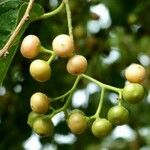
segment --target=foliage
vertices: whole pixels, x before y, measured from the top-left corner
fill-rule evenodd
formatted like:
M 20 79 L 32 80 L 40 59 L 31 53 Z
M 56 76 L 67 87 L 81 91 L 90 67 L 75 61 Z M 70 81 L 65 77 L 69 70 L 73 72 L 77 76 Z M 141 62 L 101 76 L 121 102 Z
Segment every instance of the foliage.
M 0 42 L 1 41 L 0 46 L 1 48 L 11 35 L 13 31 L 17 24 L 17 22 L 19 22 L 22 17 L 27 6 L 27 4 L 26 2 L 22 3 L 24 2 L 17 0 L 13 0 L 15 1 L 9 0 L 11 1 L 3 1 L 0 5 L 1 12 L 0 13 L 1 20 L 0 24 L 1 28 L 0 30 L 1 36 Z M 18 44 L 21 36 L 31 21 L 35 19 L 36 17 L 41 15 L 44 13 L 42 8 L 40 5 L 36 4 L 33 8 L 31 14 L 31 18 L 30 22 L 29 22 L 21 29 L 22 31 L 18 35 L 15 42 L 14 43 L 12 47 L 12 50 L 10 51 L 10 55 L 7 55 L 9 56 L 5 58 L 7 59 L 1 59 L 0 62 L 1 69 L 0 72 L 1 80 L 0 78 L 0 83 L 1 85 L 6 75 L 8 69 L 15 54 L 18 47 Z M 8 22 L 7 26 L 6 23 L 6 22 Z

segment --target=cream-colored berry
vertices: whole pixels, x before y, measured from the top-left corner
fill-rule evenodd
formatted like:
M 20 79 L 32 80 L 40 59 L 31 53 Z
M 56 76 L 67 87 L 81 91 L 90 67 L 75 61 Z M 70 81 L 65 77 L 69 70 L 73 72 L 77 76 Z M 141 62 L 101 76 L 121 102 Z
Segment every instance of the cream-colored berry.
M 138 64 L 131 64 L 130 66 L 126 68 L 125 72 L 125 76 L 128 81 L 135 83 L 142 83 L 143 82 L 145 78 L 146 72 L 144 67 Z
M 59 36 L 55 37 L 52 43 L 52 46 L 53 50 L 56 54 L 57 55 L 61 57 L 69 57 L 73 54 L 74 48 L 74 42 L 72 38 L 68 35 L 64 34 L 60 34 L 62 35 L 57 35 Z
M 25 37 L 22 42 L 20 50 L 22 55 L 26 58 L 30 58 L 29 59 L 36 57 L 39 53 L 41 45 L 41 43 L 38 37 L 34 35 L 29 35 Z

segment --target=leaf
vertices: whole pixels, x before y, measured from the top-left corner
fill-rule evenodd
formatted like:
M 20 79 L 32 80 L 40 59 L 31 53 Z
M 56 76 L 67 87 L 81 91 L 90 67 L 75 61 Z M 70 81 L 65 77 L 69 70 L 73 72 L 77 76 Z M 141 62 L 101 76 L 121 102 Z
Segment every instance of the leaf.
M 6 1 L 6 0 L 0 3 L 0 49 L 2 48 L 7 41 L 11 34 L 14 30 L 17 24 L 20 20 L 24 14 L 25 11 L 28 4 L 27 3 L 23 3 L 19 0 L 10 0 Z M 14 43 L 9 51 L 9 56 L 8 54 L 6 58 L 1 58 L 0 61 L 0 84 L 1 86 L 6 75 L 11 63 L 19 45 L 19 41 L 25 30 L 31 22 L 35 20 L 36 18 L 44 13 L 44 9 L 38 4 L 34 4 L 34 5 L 31 12 L 30 13 L 30 17 L 31 15 L 30 21 L 25 24 L 24 25 L 20 32 L 17 36 Z
M 0 3 L 0 46 L 1 48 L 4 44 L 7 38 L 8 38 L 16 24 L 15 21 L 16 23 L 17 13 L 19 12 L 17 12 L 21 4 L 19 0 L 15 0 L 11 1 L 4 1 Z

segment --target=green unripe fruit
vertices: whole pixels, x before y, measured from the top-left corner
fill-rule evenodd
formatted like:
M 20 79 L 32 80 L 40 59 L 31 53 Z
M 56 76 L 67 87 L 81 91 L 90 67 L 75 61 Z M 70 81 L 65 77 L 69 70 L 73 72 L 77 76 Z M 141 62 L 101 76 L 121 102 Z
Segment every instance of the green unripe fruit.
M 86 34 L 84 26 L 80 25 L 78 25 L 74 27 L 73 32 L 75 37 L 77 38 L 81 38 L 85 36 Z
M 127 109 L 122 106 L 115 106 L 113 107 L 109 110 L 107 115 L 108 119 L 112 124 L 117 125 L 122 125 L 127 123 L 129 118 L 129 113 Z
M 33 127 L 33 124 L 36 119 L 42 116 L 42 114 L 37 113 L 32 111 L 32 112 L 29 113 L 28 118 L 27 124 L 31 127 Z
M 50 66 L 47 62 L 43 60 L 38 59 L 36 60 L 35 60 L 31 63 L 30 68 L 30 73 L 32 77 L 36 80 L 40 82 L 44 82 L 48 80 L 49 80 L 51 74 L 51 70 Z
M 127 19 L 128 23 L 133 24 L 135 24 L 137 22 L 138 18 L 136 14 L 129 14 L 128 19 L 127 17 L 128 21 Z
M 72 133 L 77 134 L 81 134 L 82 133 L 86 130 L 87 126 L 87 120 L 85 115 L 80 112 L 76 111 L 74 112 L 72 112 L 69 117 L 68 121 L 68 125 Z
M 110 122 L 111 121 L 106 120 L 108 119 L 103 118 L 101 119 L 97 119 L 93 122 L 91 130 L 92 130 L 93 135 L 99 138 L 105 136 L 109 134 L 112 128 L 112 126 Z
M 54 130 L 54 126 L 51 120 L 47 118 L 43 118 L 42 117 L 38 118 L 34 121 L 33 126 L 33 130 L 39 135 L 43 137 L 51 136 L 52 135 Z
M 144 90 L 143 86 L 137 83 L 129 83 L 129 84 L 125 86 L 122 93 L 123 97 L 124 100 L 131 103 L 137 103 L 141 101 L 142 101 L 142 100 L 144 97 Z

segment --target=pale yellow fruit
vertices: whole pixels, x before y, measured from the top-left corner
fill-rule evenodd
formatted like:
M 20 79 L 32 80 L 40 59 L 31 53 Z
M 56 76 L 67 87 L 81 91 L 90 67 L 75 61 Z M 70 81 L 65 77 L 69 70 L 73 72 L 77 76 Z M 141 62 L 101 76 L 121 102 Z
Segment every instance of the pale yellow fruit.
M 145 78 L 146 72 L 144 67 L 138 64 L 131 64 L 125 71 L 125 76 L 128 81 L 135 83 L 142 83 L 143 82 Z
M 36 60 L 35 60 L 31 63 L 30 68 L 30 73 L 32 77 L 36 80 L 40 82 L 44 82 L 48 80 L 50 78 L 51 74 L 51 70 L 50 66 L 47 62 L 43 60 L 38 59 Z
M 46 113 L 47 112 L 49 108 L 50 102 L 47 96 L 44 94 L 40 92 L 36 92 L 38 93 L 35 93 L 31 96 L 30 103 L 31 108 L 34 112 L 39 113 Z
M 35 57 L 39 54 L 41 45 L 41 43 L 38 37 L 34 35 L 29 35 L 25 37 L 22 42 L 20 50 L 22 55 L 26 58 L 29 58 L 30 59 Z

